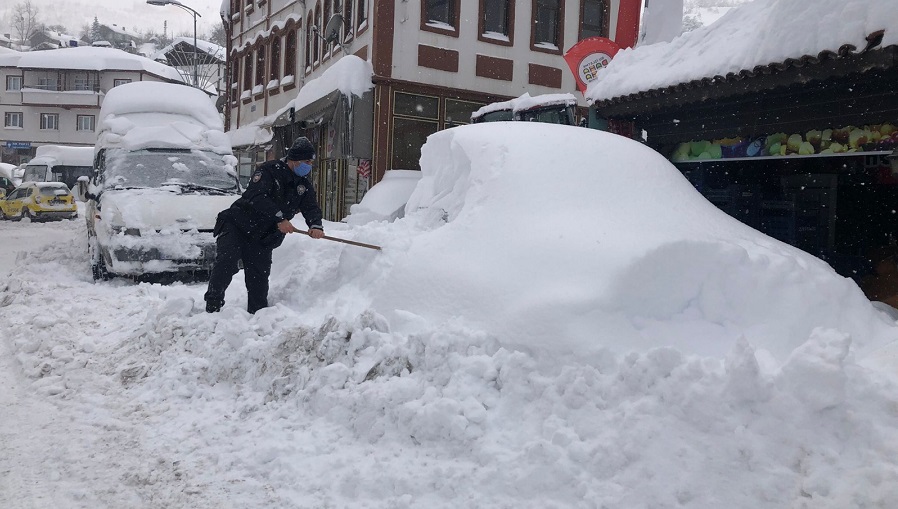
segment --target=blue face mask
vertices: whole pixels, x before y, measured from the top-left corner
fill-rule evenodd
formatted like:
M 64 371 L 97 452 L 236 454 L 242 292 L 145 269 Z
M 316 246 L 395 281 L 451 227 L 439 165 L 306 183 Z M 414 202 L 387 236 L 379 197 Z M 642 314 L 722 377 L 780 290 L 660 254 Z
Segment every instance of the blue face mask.
M 302 177 L 307 176 L 311 171 L 313 167 L 309 164 L 304 162 L 300 162 L 294 169 L 295 174 Z

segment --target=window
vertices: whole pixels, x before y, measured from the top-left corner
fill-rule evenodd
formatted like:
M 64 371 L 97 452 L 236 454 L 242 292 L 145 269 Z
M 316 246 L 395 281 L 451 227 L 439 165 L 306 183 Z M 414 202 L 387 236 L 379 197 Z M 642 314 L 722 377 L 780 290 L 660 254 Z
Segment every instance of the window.
M 452 99 L 445 99 L 445 127 L 449 128 L 458 125 L 471 123 L 471 115 L 484 105 L 482 103 L 478 103 Z
M 561 6 L 559 0 L 534 0 L 533 36 L 532 43 L 534 49 L 538 49 L 547 50 L 554 53 L 560 53 L 562 44 L 560 27 L 562 18 Z
M 357 0 L 356 25 L 357 29 L 357 33 L 361 31 L 367 24 L 367 14 L 368 0 Z
M 457 0 L 422 0 L 422 10 L 421 29 L 423 30 L 457 36 L 459 12 L 458 13 L 459 3 Z
M 403 169 L 419 170 L 420 149 L 429 135 L 439 131 L 439 98 L 437 97 L 396 92 L 394 96 L 393 118 L 394 128 L 394 134 L 392 142 L 392 168 Z
M 59 118 L 58 114 L 52 113 L 42 113 L 40 117 L 40 130 L 58 130 L 59 126 L 58 125 Z
M 497 34 L 508 35 L 508 0 L 483 0 L 482 26 L 481 33 L 493 32 Z
M 425 0 L 424 12 L 426 21 L 430 23 L 443 23 L 449 25 L 454 26 L 454 11 L 453 6 L 454 0 Z
M 321 61 L 321 50 L 320 39 L 317 35 L 313 35 L 313 57 L 316 64 Z M 321 25 L 321 16 L 322 16 L 320 3 L 316 6 L 314 19 L 315 27 L 319 32 L 319 34 L 322 29 Z
M 49 91 L 58 91 L 58 81 L 54 78 L 38 78 L 38 84 L 36 88 Z
M 89 76 L 78 76 L 74 78 L 74 90 L 81 91 L 93 91 L 97 89 L 96 81 L 93 77 Z
M 76 131 L 95 131 L 95 115 L 77 115 L 76 120 Z
M 478 39 L 482 41 L 509 46 L 513 44 L 514 10 L 516 3 L 512 0 L 480 0 L 480 6 L 479 27 Z
M 131 83 L 132 79 L 114 79 L 114 82 L 113 87 L 116 87 L 124 84 Z
M 312 11 L 309 11 L 306 18 L 308 22 L 306 29 L 305 59 L 305 64 L 306 68 L 311 68 L 313 63 L 312 58 L 312 40 L 313 34 L 311 29 L 314 23 L 313 19 L 313 15 Z
M 322 12 L 322 16 L 321 23 L 319 26 L 319 31 L 320 35 L 324 36 L 328 35 L 324 31 L 330 19 L 331 7 L 331 0 L 324 0 L 324 7 Z M 324 43 L 323 48 L 324 58 L 328 58 L 330 55 L 330 43 Z
M 342 36 L 342 40 L 346 41 L 352 38 L 352 1 L 344 0 L 343 3 L 343 11 L 342 15 L 344 20 L 344 25 L 342 28 L 343 31 Z
M 22 89 L 22 76 L 6 76 L 6 91 L 18 91 Z
M 265 85 L 264 81 L 266 65 L 266 48 L 263 46 L 259 46 L 256 51 L 256 62 L 255 85 Z
M 287 34 L 286 39 L 284 61 L 284 76 L 294 76 L 296 72 L 296 60 L 297 38 L 297 31 L 291 29 Z
M 5 115 L 4 126 L 12 128 L 23 128 L 23 112 L 6 112 Z
M 605 24 L 605 4 L 604 0 L 583 0 L 582 7 L 579 41 L 590 37 L 607 37 L 607 32 Z
M 248 91 L 252 88 L 253 64 L 253 52 L 250 50 L 244 58 L 244 91 Z
M 280 76 L 281 43 L 280 36 L 276 35 L 272 39 L 270 51 L 270 58 L 269 62 L 270 67 L 269 80 L 279 80 Z

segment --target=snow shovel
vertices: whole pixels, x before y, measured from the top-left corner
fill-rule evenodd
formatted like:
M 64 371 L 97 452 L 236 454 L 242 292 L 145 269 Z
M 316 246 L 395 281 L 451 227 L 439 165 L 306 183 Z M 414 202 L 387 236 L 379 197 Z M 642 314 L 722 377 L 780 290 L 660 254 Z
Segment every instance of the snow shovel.
M 380 246 L 373 245 L 340 238 L 331 237 L 325 234 L 322 238 L 328 240 L 334 241 L 366 248 L 377 250 L 381 250 Z M 298 233 L 308 234 L 309 232 L 304 230 L 298 229 L 294 229 L 295 232 Z

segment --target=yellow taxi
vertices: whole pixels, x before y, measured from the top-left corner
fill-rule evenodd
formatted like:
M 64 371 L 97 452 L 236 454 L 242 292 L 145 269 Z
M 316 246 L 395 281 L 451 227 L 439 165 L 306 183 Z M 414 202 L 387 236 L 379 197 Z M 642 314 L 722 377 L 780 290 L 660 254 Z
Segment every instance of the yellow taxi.
M 70 219 L 77 217 L 77 207 L 74 197 L 67 186 L 61 182 L 26 182 L 0 200 L 0 219 L 19 220 L 26 218 L 36 221 Z

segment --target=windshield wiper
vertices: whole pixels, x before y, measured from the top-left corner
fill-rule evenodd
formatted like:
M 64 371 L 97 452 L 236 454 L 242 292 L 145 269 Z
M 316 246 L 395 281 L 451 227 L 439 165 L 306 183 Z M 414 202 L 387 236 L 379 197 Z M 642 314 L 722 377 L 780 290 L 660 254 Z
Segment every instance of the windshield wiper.
M 205 191 L 224 194 L 231 194 L 231 190 L 236 190 L 236 185 L 230 187 L 224 188 L 202 185 L 194 183 L 182 182 L 166 182 L 161 185 L 166 186 L 171 185 L 180 187 L 184 191 Z

